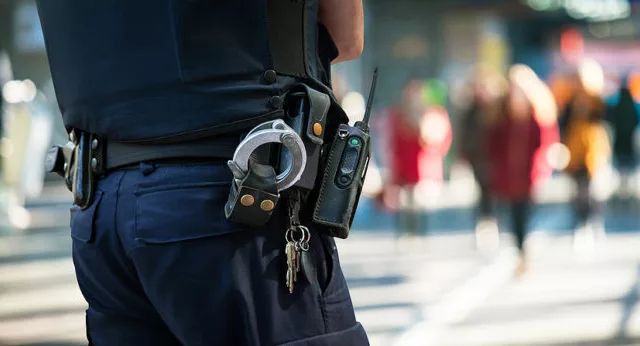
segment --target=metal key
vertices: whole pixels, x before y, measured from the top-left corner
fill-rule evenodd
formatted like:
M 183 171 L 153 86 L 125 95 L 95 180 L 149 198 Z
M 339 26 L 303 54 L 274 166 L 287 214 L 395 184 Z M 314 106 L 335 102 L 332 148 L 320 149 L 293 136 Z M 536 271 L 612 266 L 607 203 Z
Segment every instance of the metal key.
M 298 252 L 296 249 L 296 242 L 288 241 L 285 248 L 285 252 L 287 259 L 286 284 L 290 294 L 293 293 L 294 284 L 297 279 L 297 272 L 299 269 L 299 259 Z
M 293 293 L 295 283 L 298 279 L 298 274 L 301 270 L 301 260 L 303 253 L 305 253 L 309 250 L 310 230 L 304 226 L 298 225 L 299 226 L 292 227 L 287 230 L 285 234 L 285 239 L 287 243 L 285 247 L 285 253 L 287 257 L 287 262 L 286 283 L 290 294 Z

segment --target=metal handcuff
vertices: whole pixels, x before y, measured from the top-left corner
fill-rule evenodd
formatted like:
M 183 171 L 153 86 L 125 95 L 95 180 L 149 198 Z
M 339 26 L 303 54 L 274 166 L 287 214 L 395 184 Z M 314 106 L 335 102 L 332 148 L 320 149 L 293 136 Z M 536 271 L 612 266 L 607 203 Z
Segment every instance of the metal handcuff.
M 232 160 L 228 161 L 228 165 L 231 170 L 237 184 L 245 177 L 249 169 L 249 161 L 252 153 L 259 147 L 265 144 L 276 143 L 282 143 L 292 155 L 291 165 L 287 167 L 276 176 L 276 183 L 278 191 L 282 191 L 291 187 L 297 183 L 302 175 L 307 162 L 307 156 L 304 144 L 300 136 L 282 120 L 278 119 L 260 124 L 248 133 L 246 137 L 236 149 Z

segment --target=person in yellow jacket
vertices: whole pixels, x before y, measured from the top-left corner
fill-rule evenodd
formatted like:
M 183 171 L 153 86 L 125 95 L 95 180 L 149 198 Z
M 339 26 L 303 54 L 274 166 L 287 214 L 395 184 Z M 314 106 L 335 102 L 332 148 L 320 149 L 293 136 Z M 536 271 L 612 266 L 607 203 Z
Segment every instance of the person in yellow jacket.
M 574 208 L 577 225 L 592 234 L 603 231 L 600 220 L 601 204 L 593 195 L 591 186 L 593 178 L 607 166 L 610 156 L 610 148 L 609 139 L 603 121 L 606 110 L 606 106 L 599 96 L 580 91 L 574 100 L 572 107 L 572 114 L 564 140 L 570 154 L 570 160 L 565 170 L 575 180 L 577 188 L 577 195 L 575 201 Z

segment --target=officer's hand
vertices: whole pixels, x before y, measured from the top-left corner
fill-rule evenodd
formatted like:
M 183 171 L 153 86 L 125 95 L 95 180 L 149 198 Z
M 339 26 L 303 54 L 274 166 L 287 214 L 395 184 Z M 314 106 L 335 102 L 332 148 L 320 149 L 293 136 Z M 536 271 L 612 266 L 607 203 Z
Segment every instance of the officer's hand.
M 362 0 L 319 0 L 320 22 L 327 28 L 339 51 L 339 56 L 331 63 L 336 63 L 349 60 L 356 59 L 362 54 L 364 42 L 364 18 Z

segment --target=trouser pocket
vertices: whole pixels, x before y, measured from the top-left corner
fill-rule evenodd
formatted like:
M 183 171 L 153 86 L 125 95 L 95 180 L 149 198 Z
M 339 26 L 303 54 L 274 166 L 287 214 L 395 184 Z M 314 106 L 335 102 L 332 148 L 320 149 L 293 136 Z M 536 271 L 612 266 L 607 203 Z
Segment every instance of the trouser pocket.
M 303 339 L 281 344 L 278 346 L 331 346 L 338 345 L 361 346 L 365 346 L 369 344 L 364 328 L 358 323 L 349 328 L 340 331 Z

